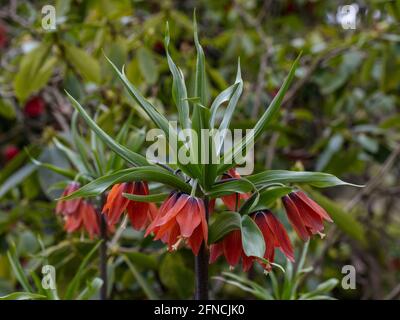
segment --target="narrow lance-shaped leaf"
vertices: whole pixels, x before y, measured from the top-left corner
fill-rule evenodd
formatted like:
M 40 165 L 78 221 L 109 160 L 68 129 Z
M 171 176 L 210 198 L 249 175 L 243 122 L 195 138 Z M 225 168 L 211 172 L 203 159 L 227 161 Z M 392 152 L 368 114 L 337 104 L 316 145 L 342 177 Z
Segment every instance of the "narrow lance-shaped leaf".
M 63 144 L 56 138 L 54 138 L 53 141 L 56 148 L 63 152 L 67 157 L 69 161 L 73 164 L 78 171 L 82 173 L 88 173 L 85 166 L 79 157 L 77 153 Z
M 9 251 L 7 252 L 7 256 L 12 269 L 18 281 L 26 292 L 32 293 L 33 291 L 28 279 L 26 275 L 25 274 L 24 270 L 21 265 L 16 254 L 16 249 L 14 244 L 12 244 Z
M 81 105 L 67 92 L 66 92 L 74 107 L 80 114 L 92 130 L 96 132 L 100 139 L 109 147 L 120 156 L 130 163 L 137 166 L 145 166 L 150 164 L 142 155 L 138 154 L 119 144 L 100 128 L 87 113 Z
M 116 137 L 116 141 L 120 144 L 123 145 L 126 141 L 128 135 L 129 129 L 130 124 L 132 119 L 132 114 L 130 114 L 127 120 L 123 125 L 118 133 Z M 116 153 L 112 153 L 112 154 L 109 158 L 106 167 L 106 172 L 108 172 L 113 169 L 117 168 L 121 165 L 122 167 L 122 164 L 123 160 L 119 157 L 118 157 Z
M 140 181 L 150 181 L 159 182 L 188 193 L 190 193 L 191 189 L 189 185 L 175 175 L 160 167 L 154 166 L 144 166 L 146 167 L 131 168 L 120 170 L 92 181 L 73 193 L 62 199 L 66 200 L 81 197 L 85 197 L 96 196 L 104 192 L 106 189 L 115 184 L 123 182 Z
M 108 57 L 106 58 L 122 82 L 129 93 L 132 97 L 146 113 L 159 128 L 163 131 L 165 135 L 167 140 L 172 139 L 172 141 L 178 141 L 178 148 L 182 147 L 187 149 L 182 142 L 178 140 L 177 133 L 175 129 L 161 113 L 149 102 L 143 97 L 133 84 L 130 83 L 123 71 L 119 71 L 118 69 Z M 198 167 L 190 163 L 185 166 L 179 164 L 179 161 L 178 164 L 181 170 L 193 177 L 200 177 L 200 171 Z M 177 150 L 172 150 L 173 154 L 177 154 Z M 175 143 L 171 143 L 170 146 L 173 147 Z
M 272 120 L 277 113 L 280 107 L 284 97 L 294 77 L 301 55 L 301 53 L 295 61 L 290 69 L 289 73 L 280 89 L 265 112 L 256 124 L 252 131 L 243 138 L 236 144 L 225 154 L 221 158 L 221 164 L 219 167 L 218 173 L 221 173 L 235 166 L 235 161 L 229 161 L 229 163 L 225 163 L 224 158 L 235 159 L 241 152 L 249 147 L 251 143 L 255 142 L 260 136 L 263 132 L 267 126 Z
M 281 183 L 285 184 L 292 183 L 302 183 L 321 188 L 330 187 L 340 185 L 347 185 L 351 186 L 362 187 L 361 186 L 345 182 L 341 180 L 335 176 L 330 174 L 318 172 L 297 171 L 279 170 L 269 170 L 256 174 L 245 177 L 257 187 L 260 187 L 267 184 L 276 183 Z
M 195 96 L 200 98 L 200 103 L 205 106 L 207 102 L 206 99 L 206 80 L 205 63 L 205 59 L 204 52 L 201 46 L 198 38 L 198 34 L 196 16 L 195 11 L 193 16 L 194 22 L 193 21 L 194 29 L 194 40 L 196 48 L 197 54 L 196 68 L 195 85 Z
M 243 87 L 243 82 L 241 77 L 240 60 L 238 60 L 237 73 L 235 83 L 237 85 L 234 90 L 231 97 L 230 96 L 229 102 L 224 114 L 221 124 L 219 128 L 219 132 L 223 134 L 220 141 L 224 141 L 226 134 L 225 130 L 228 129 L 231 122 L 232 117 L 237 105 L 239 99 L 242 93 Z M 221 142 L 220 144 L 217 148 L 217 154 L 219 155 L 221 150 L 222 144 Z
M 85 167 L 87 172 L 88 172 L 92 175 L 96 174 L 95 173 L 91 164 L 90 165 L 88 148 L 86 144 L 83 140 L 80 134 L 78 124 L 78 119 L 79 113 L 75 108 L 71 121 L 71 133 L 73 140 L 73 142 L 78 152 L 79 156 L 79 158 Z
M 105 56 L 107 60 L 110 64 L 117 75 L 124 85 L 128 92 L 131 96 L 139 105 L 156 125 L 159 128 L 168 136 L 170 128 L 171 127 L 168 121 L 149 101 L 144 98 L 134 85 L 130 83 L 124 72 L 124 70 L 120 71 L 110 59 L 106 56 Z
M 233 93 L 239 85 L 239 83 L 235 83 L 223 91 L 216 97 L 211 106 L 210 110 L 210 125 L 209 123 L 210 128 L 214 128 L 216 119 L 217 112 L 220 106 L 224 103 L 230 100 L 231 97 Z
M 185 129 L 190 127 L 189 108 L 189 104 L 187 100 L 187 91 L 182 71 L 176 66 L 169 53 L 169 48 L 168 50 L 170 39 L 169 26 L 167 21 L 166 28 L 165 43 L 165 47 L 169 68 L 173 77 L 173 83 L 172 92 L 174 101 L 177 106 L 180 125 Z

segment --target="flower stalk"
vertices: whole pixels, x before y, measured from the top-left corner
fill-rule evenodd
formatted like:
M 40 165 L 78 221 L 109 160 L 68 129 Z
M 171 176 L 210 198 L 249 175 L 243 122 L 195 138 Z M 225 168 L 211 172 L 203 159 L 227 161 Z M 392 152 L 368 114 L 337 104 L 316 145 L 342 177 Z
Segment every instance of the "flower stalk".
M 204 240 L 197 256 L 195 256 L 195 300 L 209 300 L 208 289 L 208 272 L 209 256 L 209 252 L 207 246 L 207 242 L 206 244 Z M 205 208 L 206 220 L 208 224 L 209 212 L 209 202 L 208 197 L 203 198 Z
M 107 223 L 105 217 L 102 213 L 99 213 L 100 219 L 100 232 L 101 242 L 99 250 L 100 266 L 100 275 L 103 282 L 100 292 L 100 299 L 103 300 L 107 300 L 107 289 L 108 285 L 107 278 L 108 278 L 107 271 L 107 236 Z

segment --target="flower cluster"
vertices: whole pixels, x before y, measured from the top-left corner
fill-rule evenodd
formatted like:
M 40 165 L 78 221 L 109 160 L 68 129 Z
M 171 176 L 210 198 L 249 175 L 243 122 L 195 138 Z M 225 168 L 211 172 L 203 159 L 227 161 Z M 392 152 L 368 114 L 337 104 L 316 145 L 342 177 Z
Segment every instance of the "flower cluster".
M 265 210 L 252 213 L 250 215 L 262 233 L 266 247 L 264 255 L 265 261 L 260 260 L 256 257 L 247 257 L 243 249 L 240 229 L 232 231 L 219 242 L 210 246 L 210 263 L 215 262 L 223 254 L 231 267 L 238 264 L 241 257 L 243 270 L 248 272 L 254 261 L 258 262 L 268 271 L 271 267 L 270 263 L 274 262 L 275 250 L 277 247 L 290 261 L 294 262 L 294 251 L 285 228 L 275 215 L 270 210 Z M 323 220 L 332 221 L 326 211 L 301 191 L 296 192 L 292 192 L 282 198 L 282 201 L 285 207 L 289 222 L 302 240 L 306 241 L 313 235 L 317 233 L 321 235 L 324 227 Z
M 107 197 L 107 200 L 103 208 L 102 212 L 106 215 L 108 223 L 111 226 L 115 225 L 120 219 L 123 212 L 126 211 L 133 227 L 137 230 L 144 229 L 154 219 L 157 209 L 155 205 L 151 203 L 130 200 L 123 196 L 123 193 L 139 195 L 148 195 L 149 193 L 147 182 L 130 182 L 128 183 L 115 184 L 112 188 Z
M 145 236 L 153 234 L 155 240 L 160 240 L 167 245 L 169 250 L 175 250 L 181 245 L 185 244 L 190 247 L 194 255 L 198 255 L 201 245 L 208 244 L 208 226 L 205 205 L 203 199 L 177 191 L 171 193 L 158 209 L 153 203 L 139 201 L 128 199 L 124 194 L 143 196 L 149 195 L 149 189 L 147 183 L 143 181 L 115 184 L 109 192 L 102 212 L 105 216 L 109 226 L 112 227 L 119 222 L 121 215 L 126 212 L 133 228 L 137 230 L 146 229 Z M 265 244 L 264 260 L 246 255 L 243 248 L 241 231 L 239 229 L 231 231 L 218 242 L 210 246 L 210 263 L 215 262 L 220 256 L 224 256 L 230 266 L 234 268 L 241 260 L 243 270 L 247 272 L 256 261 L 269 271 L 275 256 L 275 249 L 279 249 L 290 261 L 294 262 L 294 251 L 286 230 L 275 214 L 268 210 L 251 212 L 249 215 L 261 231 Z M 290 193 L 282 198 L 289 222 L 302 240 L 306 241 L 313 235 L 318 234 L 322 235 L 324 220 L 332 222 L 327 212 L 300 190 Z M 65 229 L 69 232 L 73 232 L 83 226 L 91 236 L 99 233 L 98 217 L 92 205 L 80 198 L 58 202 L 56 211 L 65 217 Z M 220 198 L 228 210 L 237 211 L 241 201 L 248 199 L 250 195 L 235 193 L 223 196 Z M 223 175 L 221 179 L 237 179 L 241 177 L 233 169 Z M 78 183 L 71 183 L 64 191 L 63 197 L 79 189 Z M 210 201 L 208 210 L 211 215 L 216 201 Z
M 94 235 L 100 235 L 100 227 L 99 218 L 93 205 L 81 198 L 77 198 L 70 200 L 62 200 L 58 201 L 56 208 L 56 213 L 62 215 L 65 222 L 64 226 L 65 230 L 69 233 L 79 230 L 83 228 L 88 232 L 90 237 L 93 238 Z M 64 190 L 62 195 L 63 197 L 68 195 L 79 189 L 79 184 L 75 182 L 71 182 Z

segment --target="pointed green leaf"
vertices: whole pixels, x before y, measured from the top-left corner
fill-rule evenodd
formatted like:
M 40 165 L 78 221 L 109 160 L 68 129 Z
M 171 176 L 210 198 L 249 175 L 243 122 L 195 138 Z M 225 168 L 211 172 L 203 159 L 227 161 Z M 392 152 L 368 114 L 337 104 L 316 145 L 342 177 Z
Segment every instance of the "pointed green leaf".
M 260 230 L 257 225 L 250 216 L 244 215 L 241 219 L 241 227 L 242 243 L 243 249 L 246 255 L 249 256 L 259 257 L 263 258 L 266 250 L 264 238 Z
M 361 186 L 345 182 L 341 180 L 335 176 L 330 174 L 318 172 L 297 171 L 277 170 L 269 170 L 259 173 L 245 177 L 250 181 L 257 187 L 273 183 L 279 183 L 286 184 L 290 183 L 305 184 L 321 188 L 330 187 L 340 185 L 346 185 L 358 187 L 362 187 Z
M 189 105 L 187 99 L 187 91 L 183 74 L 181 70 L 176 66 L 169 53 L 168 49 L 170 40 L 169 26 L 167 21 L 166 30 L 165 41 L 165 46 L 168 64 L 170 70 L 173 77 L 173 84 L 172 91 L 173 99 L 177 107 L 178 111 L 179 120 L 181 127 L 185 129 L 190 128 L 189 109 Z
M 198 38 L 198 34 L 196 16 L 194 11 L 194 20 L 193 24 L 194 30 L 194 40 L 197 53 L 196 69 L 195 82 L 195 96 L 200 98 L 200 103 L 205 106 L 207 105 L 206 81 L 205 60 L 204 52 L 201 46 Z
M 103 176 L 85 185 L 75 192 L 64 198 L 65 200 L 80 197 L 85 197 L 96 196 L 102 193 L 112 185 L 123 182 L 140 181 L 149 181 L 160 182 L 188 193 L 190 193 L 191 189 L 189 185 L 172 173 L 160 167 L 154 166 L 148 166 L 146 167 L 130 168 L 117 171 L 108 175 Z
M 29 292 L 14 292 L 5 296 L 1 296 L 0 299 L 1 300 L 39 300 L 46 299 L 47 297 L 43 295 Z
M 106 145 L 120 156 L 130 163 L 139 166 L 144 166 L 149 164 L 145 157 L 132 151 L 118 143 L 113 139 L 98 126 L 92 119 L 80 104 L 67 92 L 66 92 L 73 105 L 83 118 L 89 126 L 99 137 Z
M 28 279 L 20 263 L 16 253 L 15 245 L 13 244 L 12 244 L 9 251 L 7 251 L 7 256 L 12 269 L 18 281 L 26 292 L 32 293 L 33 291 Z
M 222 239 L 226 235 L 230 232 L 234 230 L 240 229 L 241 225 L 241 218 L 240 214 L 236 212 L 228 211 L 213 215 L 209 228 L 209 244 L 215 243 Z
M 280 89 L 262 116 L 258 121 L 255 126 L 253 131 L 245 136 L 238 143 L 233 146 L 233 148 L 223 155 L 219 168 L 218 173 L 222 173 L 231 168 L 235 166 L 234 160 L 232 164 L 226 164 L 224 160 L 226 158 L 230 159 L 234 159 L 241 154 L 242 150 L 247 150 L 248 147 L 259 138 L 266 128 L 269 123 L 271 122 L 278 112 L 284 97 L 294 77 L 301 55 L 300 54 L 295 61 L 290 69 L 289 73 Z

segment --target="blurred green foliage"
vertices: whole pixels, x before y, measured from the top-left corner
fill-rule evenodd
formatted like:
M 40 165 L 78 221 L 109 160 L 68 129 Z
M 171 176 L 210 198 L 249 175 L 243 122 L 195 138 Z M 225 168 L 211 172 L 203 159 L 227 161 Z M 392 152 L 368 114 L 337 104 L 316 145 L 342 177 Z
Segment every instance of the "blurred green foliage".
M 112 136 L 116 136 L 129 115 L 133 116 L 135 126 L 126 138 L 133 151 L 140 151 L 144 143 L 144 132 L 151 124 L 118 82 L 105 58 L 104 53 L 119 67 L 125 66 L 127 77 L 170 119 L 177 118 L 170 93 L 172 83 L 163 44 L 167 20 L 171 33 L 170 54 L 182 69 L 189 84 L 189 97 L 194 95 L 195 48 L 191 15 L 196 7 L 200 33 L 206 57 L 207 102 L 235 79 L 237 56 L 241 59 L 244 94 L 233 120 L 234 127 L 247 128 L 253 125 L 276 93 L 296 56 L 303 50 L 303 57 L 293 85 L 287 95 L 279 119 L 272 124 L 255 151 L 256 169 L 293 167 L 328 172 L 353 182 L 368 185 L 363 190 L 331 189 L 324 195 L 315 193 L 315 199 L 330 212 L 336 223 L 328 229 L 326 240 L 312 240 L 307 258 L 315 271 L 306 275 L 300 284 L 311 291 L 326 279 L 342 277 L 342 265 L 351 264 L 357 268 L 357 290 L 344 290 L 337 286 L 332 293 L 335 298 L 399 298 L 393 290 L 400 279 L 399 162 L 400 115 L 399 110 L 400 74 L 400 3 L 392 0 L 354 1 L 359 6 L 356 30 L 344 30 L 337 20 L 338 7 L 347 3 L 340 1 L 297 0 L 293 1 L 244 0 L 228 1 L 113 1 L 112 0 L 56 1 L 57 30 L 49 32 L 41 27 L 41 9 L 45 1 L 11 1 L 0 9 L 0 152 L 0 296 L 22 290 L 6 254 L 15 243 L 14 260 L 19 261 L 26 275 L 40 272 L 44 257 L 57 268 L 57 285 L 62 299 L 83 259 L 94 245 L 94 241 L 64 234 L 60 217 L 54 215 L 54 199 L 60 194 L 65 178 L 32 164 L 26 151 L 34 158 L 68 169 L 71 164 L 54 145 L 54 137 L 68 144 L 73 142 L 70 125 L 72 109 L 63 91 L 69 92 L 97 115 L 97 123 Z M 167 256 L 163 247 L 141 237 L 129 227 L 122 235 L 120 247 L 125 259 L 115 254 L 109 258 L 109 292 L 112 298 L 189 298 L 192 292 L 193 262 L 185 249 Z M 245 298 L 249 292 L 217 280 L 211 280 L 212 294 L 215 298 Z M 98 271 L 96 258 L 91 257 L 78 290 L 90 289 Z M 265 285 L 263 273 L 255 267 L 250 276 L 252 282 Z M 220 276 L 228 267 L 222 263 L 211 266 L 211 276 Z M 32 102 L 37 96 L 45 103 Z M 79 130 L 85 132 L 86 128 L 79 122 Z M 82 295 L 91 299 L 86 290 Z

